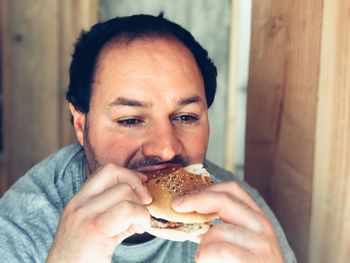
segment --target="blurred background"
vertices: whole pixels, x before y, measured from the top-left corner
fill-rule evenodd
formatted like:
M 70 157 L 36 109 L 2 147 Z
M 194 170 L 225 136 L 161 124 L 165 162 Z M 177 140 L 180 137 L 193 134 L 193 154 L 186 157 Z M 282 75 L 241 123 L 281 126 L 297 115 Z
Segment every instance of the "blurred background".
M 21 176 L 32 166 L 61 147 L 75 140 L 69 117 L 65 94 L 68 83 L 68 70 L 73 44 L 82 29 L 88 30 L 92 24 L 114 17 L 139 13 L 158 14 L 163 10 L 164 16 L 186 27 L 208 51 L 218 69 L 218 90 L 215 101 L 210 111 L 211 134 L 207 158 L 243 178 L 260 191 L 279 219 L 296 254 L 299 262 L 347 262 L 350 255 L 350 195 L 346 188 L 350 182 L 350 51 L 350 33 L 347 29 L 350 22 L 350 1 L 301 0 L 181 0 L 175 1 L 153 0 L 0 0 L 0 196 Z

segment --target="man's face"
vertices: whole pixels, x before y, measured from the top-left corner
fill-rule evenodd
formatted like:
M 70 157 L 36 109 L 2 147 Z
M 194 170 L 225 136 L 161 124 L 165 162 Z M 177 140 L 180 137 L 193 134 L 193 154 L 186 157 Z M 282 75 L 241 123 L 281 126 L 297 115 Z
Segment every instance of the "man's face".
M 178 163 L 183 166 L 193 163 L 203 163 L 207 148 L 209 133 L 208 114 L 203 79 L 196 63 L 190 51 L 182 44 L 176 40 L 168 38 L 149 38 L 141 40 L 135 40 L 127 44 L 109 44 L 102 50 L 95 76 L 89 111 L 87 115 L 73 111 L 76 131 L 80 142 L 84 147 L 90 172 L 94 172 L 100 166 L 108 163 L 112 163 L 143 171 L 154 170 L 164 168 L 171 163 Z

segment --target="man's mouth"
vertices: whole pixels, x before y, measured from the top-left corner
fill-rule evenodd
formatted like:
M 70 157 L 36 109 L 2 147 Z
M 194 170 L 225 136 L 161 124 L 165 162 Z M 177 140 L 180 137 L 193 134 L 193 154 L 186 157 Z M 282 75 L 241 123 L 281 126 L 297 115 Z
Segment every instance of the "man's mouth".
M 144 173 L 145 172 L 152 172 L 160 170 L 169 168 L 170 167 L 183 167 L 187 166 L 190 162 L 187 158 L 180 156 L 175 156 L 170 160 L 164 161 L 159 158 L 155 157 L 146 157 L 143 159 L 132 161 L 131 160 L 125 164 L 125 167 L 134 170 Z
M 145 173 L 159 172 L 160 171 L 169 169 L 181 167 L 181 165 L 172 163 L 163 163 L 161 164 L 157 164 L 148 166 L 144 166 L 137 169 L 138 172 Z

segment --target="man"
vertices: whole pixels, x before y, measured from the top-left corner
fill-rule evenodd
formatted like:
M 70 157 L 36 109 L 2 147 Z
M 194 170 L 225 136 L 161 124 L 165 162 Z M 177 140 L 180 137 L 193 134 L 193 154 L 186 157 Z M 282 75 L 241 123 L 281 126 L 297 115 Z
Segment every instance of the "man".
M 76 45 L 70 70 L 70 83 L 67 95 L 78 143 L 66 147 L 34 167 L 7 192 L 0 202 L 0 255 L 4 262 L 126 262 L 256 262 L 295 262 L 294 256 L 278 223 L 260 196 L 244 182 L 240 181 L 216 166 L 207 162 L 208 168 L 218 183 L 200 191 L 175 200 L 172 207 L 179 212 L 217 213 L 222 220 L 202 236 L 198 245 L 190 242 L 174 242 L 153 237 L 146 232 L 150 225 L 150 216 L 145 206 L 153 201 L 145 185 L 147 177 L 142 173 L 162 169 L 175 163 L 184 166 L 196 163 L 204 163 L 209 138 L 208 108 L 213 102 L 216 86 L 216 69 L 204 50 L 185 29 L 161 17 L 138 15 L 129 17 L 119 18 L 95 25 L 89 32 L 83 33 Z

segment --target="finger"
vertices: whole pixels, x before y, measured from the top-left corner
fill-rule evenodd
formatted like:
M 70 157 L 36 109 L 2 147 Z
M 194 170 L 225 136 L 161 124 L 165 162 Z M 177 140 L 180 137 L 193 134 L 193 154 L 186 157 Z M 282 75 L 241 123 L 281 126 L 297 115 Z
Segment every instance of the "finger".
M 127 238 L 135 234 L 136 233 L 135 228 L 132 224 L 128 229 L 114 237 L 113 238 L 113 239 L 116 244 L 120 244 L 121 243 Z
M 125 183 L 129 184 L 132 188 L 138 195 L 142 201 L 148 204 L 153 200 L 147 188 L 143 183 L 146 176 L 134 171 L 121 167 L 112 164 L 108 164 L 102 168 L 87 181 L 82 188 L 79 194 L 85 196 L 97 195 L 100 193 L 113 186 L 121 183 Z
M 249 206 L 241 201 L 230 195 L 226 193 L 220 192 L 206 191 L 204 192 L 199 192 L 186 195 L 176 199 L 174 201 L 172 204 L 173 209 L 177 211 L 182 213 L 191 212 L 195 211 L 201 214 L 217 213 L 221 218 L 224 222 L 241 226 L 252 230 L 260 233 L 262 226 L 262 220 L 266 220 L 265 219 L 262 214 L 258 213 Z
M 214 262 L 239 262 L 244 263 L 253 262 L 257 262 L 257 258 L 249 251 L 245 249 L 227 242 L 218 242 L 216 243 L 200 244 L 197 251 L 195 259 L 197 260 L 195 261 L 201 263 Z
M 243 252 L 244 251 L 250 252 L 250 254 L 258 258 L 264 262 L 281 262 L 281 256 L 279 243 L 277 237 L 266 233 L 256 233 L 243 228 L 238 226 L 227 224 L 221 223 L 214 226 L 204 234 L 201 240 L 200 245 L 203 247 L 212 244 L 222 243 L 223 242 L 232 244 L 235 247 L 241 248 Z
M 95 221 L 96 227 L 102 232 L 101 234 L 112 237 L 116 236 L 125 231 L 132 225 L 137 226 L 138 231 L 140 232 L 140 229 L 147 230 L 150 228 L 150 224 L 151 220 L 150 215 L 147 209 L 143 206 L 133 202 L 126 201 L 122 201 L 114 206 L 104 213 L 98 216 Z
M 256 233 L 244 228 L 234 225 L 222 223 L 215 225 L 208 230 L 202 237 L 200 242 L 203 246 L 211 243 L 224 242 L 231 243 L 242 248 L 252 251 L 257 249 L 261 245 L 263 241 L 261 237 Z
M 245 203 L 255 210 L 260 212 L 262 211 L 260 207 L 256 204 L 250 195 L 237 183 L 233 181 L 228 182 L 213 184 L 204 189 L 204 191 L 224 192 L 233 196 L 240 201 Z
M 114 206 L 118 203 L 122 201 L 128 201 L 136 203 L 142 204 L 141 198 L 137 194 L 131 186 L 125 183 L 121 183 L 109 188 L 105 191 L 101 193 L 90 198 L 84 207 L 87 216 L 92 215 L 98 214 L 108 210 L 109 209 Z

